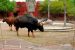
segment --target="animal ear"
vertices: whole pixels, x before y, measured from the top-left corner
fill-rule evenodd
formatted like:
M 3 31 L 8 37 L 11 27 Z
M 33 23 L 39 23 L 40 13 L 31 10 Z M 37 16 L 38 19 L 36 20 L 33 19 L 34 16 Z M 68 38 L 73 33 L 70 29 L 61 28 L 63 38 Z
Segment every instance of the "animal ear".
M 40 20 L 38 20 L 38 23 L 41 25 L 45 25 L 45 22 L 44 22 Z
M 43 23 L 41 22 L 39 22 L 39 25 L 43 26 Z

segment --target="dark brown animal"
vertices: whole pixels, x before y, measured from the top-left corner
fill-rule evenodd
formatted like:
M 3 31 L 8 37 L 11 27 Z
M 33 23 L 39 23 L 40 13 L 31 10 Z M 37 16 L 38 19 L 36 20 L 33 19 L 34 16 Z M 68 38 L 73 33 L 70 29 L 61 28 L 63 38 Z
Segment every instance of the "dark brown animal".
M 3 22 L 5 22 L 9 25 L 11 32 L 12 30 L 12 26 L 14 22 L 15 18 L 13 17 L 7 17 L 3 19 Z

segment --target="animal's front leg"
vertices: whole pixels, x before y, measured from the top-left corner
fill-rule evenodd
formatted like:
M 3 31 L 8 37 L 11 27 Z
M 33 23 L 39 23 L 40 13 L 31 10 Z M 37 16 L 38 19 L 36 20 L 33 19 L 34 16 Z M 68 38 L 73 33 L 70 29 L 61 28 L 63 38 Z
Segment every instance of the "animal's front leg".
M 9 25 L 10 29 L 11 32 L 12 30 L 12 25 Z
M 31 30 L 33 38 L 34 37 L 35 37 L 33 30 Z
M 10 25 L 10 31 L 12 31 L 12 25 Z

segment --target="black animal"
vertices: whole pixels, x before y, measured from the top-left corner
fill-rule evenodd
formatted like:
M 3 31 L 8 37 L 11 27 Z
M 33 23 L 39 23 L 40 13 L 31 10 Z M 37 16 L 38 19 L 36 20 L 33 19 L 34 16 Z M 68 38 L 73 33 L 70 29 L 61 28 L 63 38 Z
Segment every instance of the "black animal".
M 25 26 L 28 30 L 28 37 L 30 37 L 29 32 L 30 34 L 30 30 L 32 32 L 32 36 L 35 37 L 33 31 L 33 30 L 37 30 L 38 29 L 43 32 L 44 30 L 43 25 L 37 22 L 39 21 L 35 18 L 29 15 L 23 15 L 25 16 L 17 17 L 15 20 L 14 25 L 16 29 L 17 33 L 17 37 L 18 36 L 18 32 L 19 28 L 24 28 Z

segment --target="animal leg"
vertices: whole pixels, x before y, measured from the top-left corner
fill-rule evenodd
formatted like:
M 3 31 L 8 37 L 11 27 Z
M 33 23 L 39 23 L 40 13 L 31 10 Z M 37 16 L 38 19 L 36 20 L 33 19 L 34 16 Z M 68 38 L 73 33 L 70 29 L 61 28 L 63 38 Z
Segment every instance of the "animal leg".
M 12 25 L 10 25 L 10 31 L 12 31 Z
M 16 27 L 17 36 L 19 36 L 18 32 L 19 28 L 20 27 Z
M 9 24 L 10 30 L 11 32 L 12 30 L 12 25 Z
M 28 28 L 28 37 L 30 37 L 30 33 L 29 35 L 30 31 Z
M 33 38 L 34 36 L 35 38 L 34 32 L 33 34 L 33 30 L 31 30 Z

